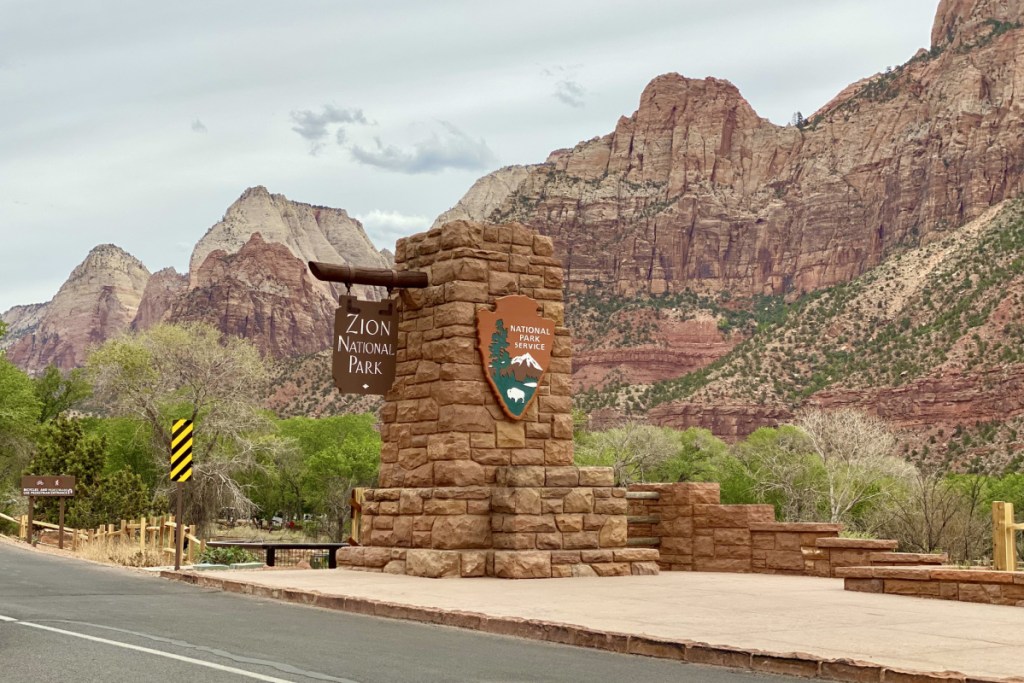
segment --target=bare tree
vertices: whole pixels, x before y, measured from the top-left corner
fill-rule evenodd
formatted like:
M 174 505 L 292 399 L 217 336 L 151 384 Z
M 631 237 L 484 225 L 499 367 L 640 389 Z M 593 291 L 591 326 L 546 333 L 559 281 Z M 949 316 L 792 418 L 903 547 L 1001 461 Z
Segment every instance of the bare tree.
M 584 465 L 602 465 L 613 467 L 617 485 L 626 485 L 636 482 L 643 482 L 652 471 L 679 452 L 681 444 L 666 429 L 633 423 L 628 423 L 623 426 L 605 431 L 593 433 L 576 446 L 577 463 Z
M 221 508 L 234 508 L 240 516 L 249 516 L 253 504 L 234 476 L 258 464 L 258 455 L 275 446 L 274 440 L 267 438 L 272 426 L 260 409 L 260 399 L 267 381 L 267 368 L 252 344 L 237 337 L 224 337 L 212 326 L 194 323 L 183 325 L 159 325 L 143 333 L 108 341 L 89 355 L 88 368 L 98 397 L 116 414 L 138 417 L 151 425 L 155 441 L 154 455 L 162 469 L 168 465 L 173 420 L 188 418 L 195 422 L 192 480 L 186 485 L 188 520 L 208 529 Z
M 984 477 L 970 476 L 955 482 L 936 473 L 919 472 L 903 491 L 894 497 L 891 504 L 877 511 L 877 527 L 880 533 L 898 540 L 903 551 L 928 553 L 946 551 L 954 563 L 978 559 L 991 550 L 991 525 L 983 505 Z
M 914 476 L 914 468 L 896 455 L 896 441 L 886 424 L 877 418 L 856 411 L 843 409 L 835 411 L 810 410 L 801 415 L 796 423 L 806 434 L 814 453 L 823 466 L 825 499 L 831 523 L 844 521 L 855 507 L 867 503 L 889 498 L 900 485 Z

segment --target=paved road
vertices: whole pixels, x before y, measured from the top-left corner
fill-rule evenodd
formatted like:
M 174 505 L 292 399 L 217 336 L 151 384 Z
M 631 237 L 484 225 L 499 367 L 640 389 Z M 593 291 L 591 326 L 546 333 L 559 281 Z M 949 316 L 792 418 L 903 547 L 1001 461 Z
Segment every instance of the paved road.
M 398 681 L 605 681 L 618 683 L 672 681 L 720 683 L 794 683 L 803 679 L 756 675 L 640 657 L 627 656 L 446 628 L 341 613 L 210 591 L 138 573 L 47 555 L 0 543 L 0 658 L 4 682 L 138 683 L 149 680 L 223 682 L 252 680 L 271 681 L 393 682 Z

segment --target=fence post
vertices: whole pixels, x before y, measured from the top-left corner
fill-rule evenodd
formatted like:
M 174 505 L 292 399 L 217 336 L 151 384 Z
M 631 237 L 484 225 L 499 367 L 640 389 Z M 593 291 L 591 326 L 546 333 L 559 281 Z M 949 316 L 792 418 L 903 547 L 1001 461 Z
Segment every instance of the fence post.
M 1001 501 L 994 501 L 992 505 L 993 529 L 993 567 L 999 571 L 1016 571 L 1016 555 L 1013 504 Z
M 140 552 L 145 554 L 146 544 L 146 516 L 141 516 L 139 523 L 139 534 Z

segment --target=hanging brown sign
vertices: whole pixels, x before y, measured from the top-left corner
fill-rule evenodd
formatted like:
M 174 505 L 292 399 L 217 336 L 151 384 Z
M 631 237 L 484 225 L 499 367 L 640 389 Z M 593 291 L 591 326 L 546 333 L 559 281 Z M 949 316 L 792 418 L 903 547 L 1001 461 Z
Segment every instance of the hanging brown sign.
M 75 495 L 75 486 L 76 480 L 74 476 L 43 476 L 27 475 L 21 477 L 22 495 L 34 497 L 70 497 Z
M 521 419 L 536 396 L 539 385 L 550 364 L 555 326 L 554 321 L 541 317 L 538 313 L 541 304 L 531 298 L 518 294 L 497 299 L 495 311 L 478 311 L 478 341 L 486 376 L 504 412 L 513 419 Z
M 398 316 L 392 301 L 377 302 L 360 300 L 351 296 L 341 296 L 335 318 L 332 366 L 332 374 L 337 388 L 343 393 L 384 395 L 392 384 L 395 376 L 398 323 Z

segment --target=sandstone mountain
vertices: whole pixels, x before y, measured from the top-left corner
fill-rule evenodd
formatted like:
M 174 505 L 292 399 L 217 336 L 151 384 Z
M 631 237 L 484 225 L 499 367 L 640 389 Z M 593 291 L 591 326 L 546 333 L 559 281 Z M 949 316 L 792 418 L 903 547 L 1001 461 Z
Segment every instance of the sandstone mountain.
M 620 119 L 612 133 L 552 153 L 543 164 L 505 169 L 480 179 L 454 209 L 443 216 L 517 220 L 554 237 L 566 265 L 566 285 L 572 296 L 566 315 L 575 339 L 574 381 L 586 408 L 618 415 L 656 408 L 662 385 L 685 394 L 708 381 L 701 369 L 721 357 L 733 358 L 743 340 L 776 322 L 787 306 L 826 288 L 854 280 L 905 250 L 935 243 L 1024 188 L 1024 29 L 1024 3 L 1001 0 L 941 0 L 929 45 L 904 64 L 853 84 L 799 125 L 780 127 L 758 116 L 731 83 L 713 78 L 695 80 L 671 73 L 654 79 L 643 92 L 636 113 Z M 708 389 L 705 399 L 655 409 L 651 418 L 669 424 L 708 426 L 722 435 L 737 435 L 789 416 L 810 394 L 776 400 L 769 389 L 764 398 Z M 817 340 L 804 336 L 805 353 L 812 354 Z M 824 377 L 808 390 L 812 393 L 830 385 Z M 970 421 L 970 410 L 963 407 L 959 421 Z
M 172 305 L 187 292 L 188 284 L 188 276 L 179 273 L 172 268 L 165 268 L 151 275 L 147 283 L 139 307 L 131 327 L 135 330 L 144 330 L 156 324 L 167 321 Z
M 228 210 L 222 220 L 210 228 L 195 246 L 190 261 L 190 290 L 197 286 L 195 275 L 212 252 L 219 250 L 229 254 L 239 252 L 254 233 L 258 232 L 266 244 L 279 243 L 285 245 L 293 255 L 304 263 L 311 260 L 375 268 L 390 268 L 388 258 L 375 248 L 359 222 L 349 216 L 344 210 L 312 205 L 289 200 L 283 195 L 270 193 L 261 185 L 246 190 Z M 352 291 L 363 298 L 380 299 L 380 293 L 372 288 L 356 285 Z M 336 296 L 328 284 L 317 283 L 331 299 Z
M 337 301 L 324 294 L 322 285 L 309 272 L 306 261 L 299 258 L 283 243 L 266 243 L 258 231 L 235 253 L 230 254 L 220 249 L 210 252 L 190 275 L 190 287 L 172 302 L 167 319 L 172 322 L 207 322 L 226 333 L 249 339 L 266 355 L 278 358 L 314 353 L 329 347 Z
M 2 341 L 12 361 L 34 374 L 52 363 L 65 370 L 83 364 L 89 347 L 132 329 L 143 330 L 160 322 L 204 321 L 252 340 L 266 354 L 275 358 L 289 358 L 328 349 L 337 291 L 310 276 L 305 262 L 315 260 L 377 268 L 388 267 L 393 261 L 390 252 L 377 252 L 362 227 L 343 210 L 298 203 L 259 187 L 247 189 L 195 246 L 188 275 L 166 268 L 152 275 L 138 260 L 113 245 L 98 246 L 75 271 L 50 303 L 14 307 L 2 316 L 10 328 Z M 355 285 L 352 290 L 364 298 L 379 299 L 382 291 Z
M 1021 464 L 1016 454 L 1024 443 L 1024 198 L 994 207 L 974 221 L 927 245 L 904 251 L 855 280 L 824 289 L 785 305 L 731 352 L 700 371 L 675 380 L 588 394 L 586 399 L 599 406 L 647 413 L 651 422 L 679 427 L 706 426 L 727 437 L 743 436 L 757 427 L 789 419 L 800 407 L 851 407 L 876 414 L 905 431 L 908 454 L 942 467 L 996 469 Z
M 75 367 L 83 363 L 89 347 L 126 331 L 136 316 L 150 273 L 140 261 L 114 245 L 106 244 L 94 248 L 82 263 L 75 268 L 68 279 L 49 303 L 32 307 L 17 307 L 4 315 L 4 320 L 12 325 L 5 340 L 9 360 L 31 373 L 38 373 L 51 363 L 63 368 Z
M 944 0 L 939 9 L 931 49 L 835 99 L 800 126 L 781 127 L 759 117 L 730 82 L 711 78 L 696 81 L 673 73 L 654 79 L 643 92 L 637 112 L 620 120 L 612 133 L 551 154 L 545 163 L 510 173 L 506 168 L 478 182 L 453 212 L 492 220 L 517 220 L 554 237 L 566 262 L 568 287 L 573 291 L 599 288 L 620 295 L 729 291 L 733 296 L 797 293 L 849 280 L 881 262 L 894 248 L 939 234 L 979 215 L 993 204 L 1024 189 L 1021 94 L 1024 87 L 1024 4 L 1005 0 Z

